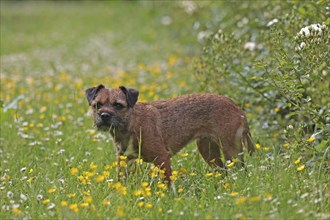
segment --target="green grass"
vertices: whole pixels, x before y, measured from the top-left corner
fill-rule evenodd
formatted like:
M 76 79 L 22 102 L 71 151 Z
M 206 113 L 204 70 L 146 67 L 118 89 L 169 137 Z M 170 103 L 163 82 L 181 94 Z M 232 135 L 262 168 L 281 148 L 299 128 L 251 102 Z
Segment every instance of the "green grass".
M 258 133 L 251 124 L 253 136 L 260 146 L 252 156 L 246 156 L 247 171 L 230 166 L 226 174 L 213 172 L 201 158 L 194 143 L 190 145 L 172 159 L 173 170 L 177 171 L 177 178 L 174 182 L 175 189 L 165 189 L 158 176 L 152 176 L 153 165 L 144 163 L 138 166 L 138 172 L 129 176 L 127 180 L 117 183 L 115 151 L 108 134 L 95 131 L 84 95 L 84 89 L 102 83 L 110 87 L 124 85 L 136 88 L 141 92 L 140 101 L 156 100 L 199 91 L 199 83 L 194 77 L 194 59 L 202 50 L 197 41 L 197 34 L 206 27 L 212 14 L 211 10 L 222 8 L 221 16 L 225 22 L 222 26 L 236 30 L 229 18 L 237 13 L 233 7 L 220 2 L 217 6 L 205 2 L 193 15 L 188 15 L 178 3 L 124 2 L 1 2 L 1 88 L 0 99 L 3 104 L 0 113 L 1 118 L 0 177 L 1 219 L 29 218 L 36 219 L 70 218 L 103 219 L 312 219 L 329 219 L 329 173 L 320 166 L 314 166 L 290 151 L 280 150 L 281 142 L 268 139 L 271 134 Z M 172 20 L 171 25 L 163 25 L 161 20 L 169 16 Z M 252 116 L 251 121 L 257 121 L 257 116 Z

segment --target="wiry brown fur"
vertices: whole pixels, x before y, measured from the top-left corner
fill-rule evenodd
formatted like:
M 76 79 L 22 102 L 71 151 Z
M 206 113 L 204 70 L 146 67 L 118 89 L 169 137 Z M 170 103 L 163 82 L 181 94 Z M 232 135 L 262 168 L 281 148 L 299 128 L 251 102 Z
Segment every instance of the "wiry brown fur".
M 254 151 L 254 146 L 249 132 L 249 128 L 247 122 L 244 112 L 231 100 L 223 96 L 212 94 L 196 94 L 186 95 L 175 98 L 162 101 L 158 101 L 143 103 L 136 102 L 138 94 L 136 90 L 123 87 L 116 89 L 107 89 L 101 86 L 86 90 L 86 94 L 90 104 L 101 103 L 102 107 L 98 109 L 94 109 L 94 120 L 97 127 L 103 130 L 109 130 L 117 147 L 117 151 L 119 155 L 126 155 L 130 159 L 137 158 L 139 154 L 145 162 L 154 162 L 152 163 L 165 169 L 165 180 L 170 181 L 171 172 L 170 157 L 174 155 L 190 142 L 196 140 L 199 151 L 206 162 L 210 165 L 215 165 L 220 167 L 224 167 L 221 157 L 222 151 L 226 160 L 231 160 L 238 157 L 243 162 L 242 151 L 245 142 L 250 152 Z M 104 121 L 100 120 L 100 115 L 105 112 L 111 115 L 108 124 L 104 125 Z M 120 103 L 123 107 L 115 107 L 115 103 Z M 134 102 L 133 106 L 128 106 Z

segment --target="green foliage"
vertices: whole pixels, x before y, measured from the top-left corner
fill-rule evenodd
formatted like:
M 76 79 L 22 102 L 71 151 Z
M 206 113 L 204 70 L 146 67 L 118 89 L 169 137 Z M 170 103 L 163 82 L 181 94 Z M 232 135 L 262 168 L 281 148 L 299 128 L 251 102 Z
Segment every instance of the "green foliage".
M 237 24 L 243 20 L 249 21 L 256 13 L 258 17 L 258 27 L 246 24 L 245 31 L 236 33 L 220 29 L 209 37 L 202 54 L 196 64 L 196 75 L 200 82 L 202 90 L 222 93 L 232 97 L 247 108 L 253 122 L 257 138 L 265 131 L 269 137 L 279 140 L 283 143 L 277 146 L 279 150 L 283 149 L 282 144 L 289 145 L 295 153 L 303 153 L 309 157 L 313 156 L 322 157 L 329 149 L 330 115 L 330 70 L 329 66 L 330 36 L 326 14 L 330 14 L 325 2 L 297 2 L 291 3 L 283 1 L 275 7 L 272 3 L 261 4 L 268 13 L 261 15 L 255 10 L 261 10 L 247 3 L 236 7 L 242 11 L 248 6 L 253 9 L 236 19 Z M 278 9 L 282 11 L 277 16 L 273 17 Z M 320 17 L 315 17 L 314 11 L 318 13 Z M 318 23 L 304 27 L 313 22 Z
M 225 1 L 92 1 L 37 1 L 1 1 L 0 126 L 0 219 L 325 219 L 329 218 L 330 203 L 329 184 L 329 141 L 326 137 L 329 121 L 329 104 L 328 29 L 315 39 L 296 37 L 303 27 L 316 23 L 329 25 L 329 11 L 324 10 L 326 2 L 284 1 L 234 1 L 229 4 Z M 140 90 L 139 101 L 156 100 L 206 90 L 230 96 L 246 110 L 256 145 L 255 154 L 245 156 L 246 169 L 240 169 L 234 166 L 234 162 L 227 162 L 228 169 L 224 172 L 212 170 L 198 154 L 194 142 L 172 159 L 174 189 L 169 189 L 161 181 L 159 170 L 148 163 L 135 162 L 135 170 L 128 170 L 125 160 L 119 163 L 124 172 L 133 172 L 128 178 L 117 181 L 117 167 L 115 149 L 108 134 L 98 131 L 94 128 L 84 93 L 85 89 L 101 83 L 111 88 L 123 85 Z M 196 79 L 192 75 L 195 57 L 203 52 L 196 63 Z M 206 42 L 204 37 L 214 32 Z M 200 42 L 206 47 L 202 52 Z

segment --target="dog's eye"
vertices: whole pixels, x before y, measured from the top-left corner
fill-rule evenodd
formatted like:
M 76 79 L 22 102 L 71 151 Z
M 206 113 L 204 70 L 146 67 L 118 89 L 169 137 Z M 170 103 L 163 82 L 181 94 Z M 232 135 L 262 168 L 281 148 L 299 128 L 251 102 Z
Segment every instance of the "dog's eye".
M 120 110 L 124 108 L 125 106 L 119 103 L 114 103 L 113 106 L 116 110 Z
M 95 109 L 100 109 L 103 105 L 100 103 L 95 103 L 92 107 Z

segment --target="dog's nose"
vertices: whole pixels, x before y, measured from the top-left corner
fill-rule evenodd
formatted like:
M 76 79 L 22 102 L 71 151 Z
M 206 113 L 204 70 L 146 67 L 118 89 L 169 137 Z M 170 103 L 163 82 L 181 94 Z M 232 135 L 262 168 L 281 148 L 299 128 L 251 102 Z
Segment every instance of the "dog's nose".
M 109 120 L 111 118 L 111 114 L 107 112 L 102 112 L 100 115 L 101 119 L 105 121 Z

